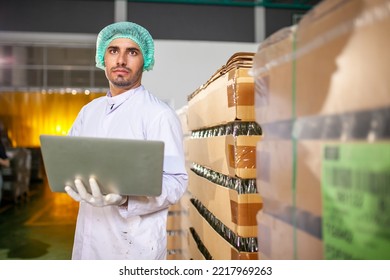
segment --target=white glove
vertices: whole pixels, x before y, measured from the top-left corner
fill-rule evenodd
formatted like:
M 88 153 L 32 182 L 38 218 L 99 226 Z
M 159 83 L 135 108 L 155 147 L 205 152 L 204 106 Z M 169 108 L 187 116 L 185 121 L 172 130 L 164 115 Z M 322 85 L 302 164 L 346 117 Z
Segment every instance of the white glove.
M 74 180 L 77 192 L 69 186 L 65 186 L 65 190 L 70 197 L 77 201 L 84 201 L 88 203 L 93 206 L 100 207 L 114 205 L 121 205 L 125 203 L 128 197 L 117 194 L 111 193 L 106 195 L 102 195 L 101 191 L 97 182 L 92 176 L 89 180 L 90 185 L 92 194 L 88 193 L 84 185 L 80 179 Z

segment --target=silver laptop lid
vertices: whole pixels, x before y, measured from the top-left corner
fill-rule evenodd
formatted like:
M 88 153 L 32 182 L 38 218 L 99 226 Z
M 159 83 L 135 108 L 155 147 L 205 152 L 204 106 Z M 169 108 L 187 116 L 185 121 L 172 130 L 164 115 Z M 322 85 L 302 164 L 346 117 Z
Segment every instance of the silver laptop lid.
M 41 135 L 40 138 L 42 155 L 50 189 L 54 192 L 64 192 L 65 185 L 69 185 L 75 188 L 74 183 L 75 178 L 81 179 L 90 192 L 88 181 L 90 177 L 95 177 L 104 194 L 109 193 L 116 193 L 124 195 L 147 196 L 157 196 L 161 194 L 162 188 L 162 181 L 164 150 L 164 142 L 160 141 L 154 141 L 122 139 L 70 136 Z

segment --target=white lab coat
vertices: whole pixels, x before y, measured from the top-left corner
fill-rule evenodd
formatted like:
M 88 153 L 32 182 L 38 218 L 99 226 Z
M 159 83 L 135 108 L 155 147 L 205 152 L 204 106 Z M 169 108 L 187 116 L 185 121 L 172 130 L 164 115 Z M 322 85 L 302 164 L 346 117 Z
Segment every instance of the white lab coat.
M 181 124 L 176 114 L 169 106 L 152 95 L 142 86 L 114 97 L 106 96 L 95 99 L 81 109 L 68 135 L 77 136 L 84 136 L 157 140 L 162 140 L 165 144 L 162 194 L 158 197 L 129 197 L 127 209 L 117 206 L 94 207 L 84 202 L 80 203 L 75 235 L 72 259 L 166 259 L 166 225 L 168 206 L 177 202 L 185 192 L 188 178 L 185 168 Z M 108 161 L 115 161 L 115 154 L 111 158 L 107 158 Z

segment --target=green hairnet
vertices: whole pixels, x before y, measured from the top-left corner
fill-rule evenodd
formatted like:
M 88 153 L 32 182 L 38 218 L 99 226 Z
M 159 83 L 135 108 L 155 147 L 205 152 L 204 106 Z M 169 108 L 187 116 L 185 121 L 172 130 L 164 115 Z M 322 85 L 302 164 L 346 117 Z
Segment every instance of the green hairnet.
M 119 22 L 108 25 L 99 32 L 97 39 L 96 46 L 96 67 L 105 70 L 104 57 L 107 48 L 111 41 L 118 38 L 126 38 L 130 39 L 136 43 L 140 48 L 144 59 L 144 63 L 143 70 L 147 71 L 152 69 L 154 64 L 154 44 L 153 39 L 150 34 L 146 29 L 139 25 L 131 22 Z

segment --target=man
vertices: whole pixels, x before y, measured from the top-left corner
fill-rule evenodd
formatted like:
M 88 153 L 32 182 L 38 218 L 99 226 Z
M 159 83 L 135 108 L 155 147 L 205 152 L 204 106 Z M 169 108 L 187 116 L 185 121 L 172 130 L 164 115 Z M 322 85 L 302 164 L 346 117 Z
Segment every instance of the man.
M 2 170 L 1 172 L 2 167 L 9 167 L 10 165 L 10 161 L 6 153 L 6 151 L 0 139 L 0 204 L 2 200 L 2 191 L 3 183 Z
M 9 167 L 10 165 L 10 161 L 6 153 L 6 151 L 1 141 L 0 142 L 0 167 Z
M 117 22 L 106 27 L 98 34 L 96 48 L 96 66 L 104 70 L 109 83 L 109 91 L 106 96 L 95 99 L 81 109 L 70 131 L 70 136 L 89 136 L 113 138 L 125 138 L 164 141 L 165 145 L 162 194 L 157 197 L 122 196 L 118 194 L 102 195 L 96 181 L 92 177 L 89 182 L 92 193 L 88 193 L 80 180 L 75 181 L 76 191 L 66 185 L 65 190 L 71 197 L 80 202 L 72 258 L 77 259 L 166 259 L 166 219 L 169 205 L 176 203 L 185 192 L 188 178 L 185 168 L 181 125 L 176 113 L 166 104 L 155 97 L 145 89 L 141 83 L 143 71 L 152 69 L 154 62 L 154 42 L 148 31 L 135 23 L 127 22 Z M 115 161 L 114 154 L 108 161 Z

